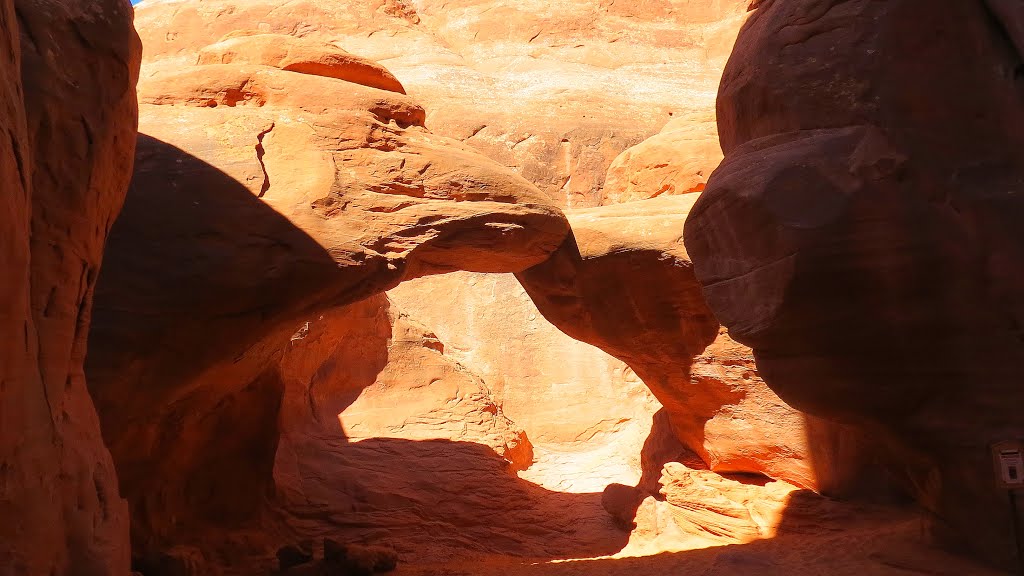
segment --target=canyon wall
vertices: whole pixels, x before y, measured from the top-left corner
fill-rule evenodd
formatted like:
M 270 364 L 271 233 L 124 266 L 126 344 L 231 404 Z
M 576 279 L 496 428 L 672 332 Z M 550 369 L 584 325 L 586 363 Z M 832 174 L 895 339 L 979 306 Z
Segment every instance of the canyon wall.
M 1009 502 L 994 477 L 989 444 L 1024 435 L 1024 420 L 1019 413 L 1024 346 L 1021 342 L 1024 242 L 1021 230 L 1022 126 L 1022 7 L 998 0 L 942 3 L 911 0 L 807 2 L 763 2 L 742 31 L 723 79 L 718 101 L 719 130 L 725 158 L 686 221 L 685 239 L 709 304 L 733 337 L 753 348 L 762 377 L 783 399 L 802 411 L 849 424 L 886 447 L 890 466 L 928 511 L 933 536 L 1003 566 L 1012 566 L 1016 555 Z
M 271 33 L 321 40 L 385 65 L 428 112 L 426 123 L 435 133 L 461 140 L 534 183 L 561 207 L 599 206 L 607 168 L 623 150 L 658 132 L 669 120 L 685 116 L 711 128 L 701 137 L 708 149 L 717 146 L 714 134 L 714 101 L 721 72 L 751 0 L 652 0 L 637 3 L 608 0 L 534 0 L 514 2 L 503 0 L 360 0 L 341 3 L 318 0 L 300 0 L 282 5 L 272 0 L 183 2 L 147 0 L 138 7 L 138 27 L 145 43 L 149 70 L 194 65 L 199 48 L 233 35 Z
M 545 317 L 571 337 L 594 345 L 630 366 L 664 406 L 673 435 L 715 472 L 761 474 L 806 488 L 847 496 L 860 492 L 855 485 L 869 466 L 856 439 L 846 429 L 795 411 L 772 392 L 758 375 L 750 349 L 734 342 L 707 307 L 681 235 L 682 225 L 700 193 L 672 194 L 627 203 L 566 211 L 573 232 L 548 260 L 516 275 Z M 679 177 L 687 178 L 686 161 L 669 163 Z M 647 150 L 644 146 L 637 158 L 644 158 Z
M 547 321 L 513 275 L 488 275 L 463 272 L 408 281 L 388 292 L 389 298 L 411 316 L 429 327 L 445 344 L 445 352 L 482 377 L 507 415 L 526 430 L 534 444 L 563 450 L 595 451 L 622 456 L 622 460 L 636 459 L 654 414 L 660 407 L 643 382 L 625 363 L 586 343 L 571 338 Z
M 451 135 L 510 166 L 539 187 L 557 206 L 570 207 L 617 203 L 699 191 L 720 157 L 711 101 L 733 37 L 747 16 L 748 2 L 657 2 L 639 10 L 611 3 L 559 2 L 533 6 L 478 3 L 367 3 L 343 9 L 324 2 L 300 2 L 279 10 L 269 3 L 194 5 L 151 1 L 139 11 L 148 50 L 143 101 L 170 105 L 176 98 L 160 92 L 188 77 L 209 77 L 225 67 L 269 64 L 291 72 L 322 70 L 327 59 L 353 59 L 341 49 L 351 47 L 388 63 L 387 86 L 426 102 L 424 121 L 434 132 Z M 678 234 L 692 197 L 682 206 L 658 199 L 633 208 L 609 207 L 607 218 L 595 214 L 609 231 L 630 220 L 629 234 L 644 235 L 656 227 L 660 245 L 637 248 L 650 262 L 610 265 L 590 290 L 602 291 L 617 274 L 649 284 L 636 294 L 595 293 L 586 304 L 609 328 L 621 320 L 613 311 L 656 294 L 629 333 L 646 334 L 643 347 L 624 339 L 616 349 L 589 335 L 583 340 L 613 352 L 614 358 L 556 334 L 512 281 L 477 275 L 424 278 L 394 289 L 391 298 L 445 339 L 456 357 L 484 378 L 500 403 L 538 440 L 569 444 L 648 420 L 657 409 L 631 374 L 640 370 L 663 402 L 669 402 L 681 439 L 719 471 L 767 473 L 803 486 L 820 487 L 811 468 L 800 414 L 788 408 L 757 381 L 754 370 L 705 369 L 699 382 L 691 380 L 688 366 L 718 332 L 709 312 L 683 313 L 674 331 L 660 329 L 662 311 L 704 307 Z M 309 184 L 274 176 L 272 147 L 290 128 L 267 124 L 257 134 L 262 171 L 243 176 L 271 187 Z M 739 441 L 765 423 L 730 426 L 743 401 L 784 418 L 752 448 Z M 219 104 L 217 89 L 207 87 L 183 98 L 193 104 Z M 293 95 L 276 106 L 308 109 L 314 98 Z M 629 417 L 612 415 L 616 396 L 629 397 Z M 261 104 L 261 96 L 229 96 L 228 106 Z M 653 277 L 679 287 L 679 295 L 670 295 Z M 197 124 L 225 114 L 197 111 Z M 511 19 L 530 35 L 508 32 Z M 603 254 L 614 258 L 619 233 Z M 563 321 L 555 323 L 575 337 L 581 336 Z M 661 129 L 661 133 L 634 148 L 627 148 Z M 308 55 L 315 44 L 328 57 Z M 493 319 L 477 318 L 484 310 L 495 310 Z M 720 366 L 713 354 L 701 366 Z M 534 274 L 534 283 L 554 268 Z M 601 390 L 583 406 L 580 399 Z M 525 318 L 528 328 L 512 322 Z
M 743 1 L 619 3 L 338 2 L 148 2 L 139 9 L 139 24 L 148 50 L 139 89 L 142 117 L 135 174 L 124 212 L 114 227 L 97 293 L 88 364 L 89 382 L 131 511 L 135 564 L 146 571 L 265 569 L 275 548 L 332 535 L 393 543 L 407 556 L 449 550 L 558 557 L 615 553 L 627 544 L 620 526 L 635 520 L 648 537 L 670 525 L 685 534 L 718 529 L 719 544 L 772 535 L 776 524 L 747 509 L 747 500 L 765 497 L 778 517 L 796 487 L 849 495 L 873 449 L 859 422 L 807 404 L 818 417 L 796 411 L 766 386 L 753 365 L 765 352 L 731 316 L 719 327 L 720 289 L 691 259 L 681 226 L 722 155 L 711 102 L 736 32 L 758 30 L 776 5 Z M 749 104 L 730 106 L 728 90 L 721 100 L 721 142 L 733 154 Z M 778 480 L 758 489 L 720 481 L 715 473 L 762 474 Z M 480 497 L 502 510 L 502 521 L 473 523 Z M 612 512 L 612 518 L 557 513 L 567 506 Z M 686 511 L 703 492 L 722 509 Z M 635 483 L 634 492 L 597 494 L 616 482 Z M 769 126 L 775 107 L 767 105 L 749 120 Z M 586 474 L 562 470 L 575 459 L 589 461 Z M 617 452 L 636 454 L 596 471 Z M 423 519 L 446 530 L 424 534 Z M 438 484 L 422 485 L 425 474 L 441 474 Z
M 62 1 L 6 0 L 0 3 L 0 88 L 3 92 L 0 115 L 7 136 L 0 138 L 0 178 L 5 196 L 0 211 L 0 349 L 0 520 L 0 569 L 6 574 L 32 576 L 39 574 L 86 575 L 127 574 L 129 565 L 127 505 L 120 497 L 113 462 L 102 440 L 95 409 L 87 391 L 82 368 L 94 288 L 106 236 L 124 198 L 131 172 L 136 120 L 135 91 L 141 48 L 132 26 L 132 12 L 128 3 L 112 0 L 84 4 Z

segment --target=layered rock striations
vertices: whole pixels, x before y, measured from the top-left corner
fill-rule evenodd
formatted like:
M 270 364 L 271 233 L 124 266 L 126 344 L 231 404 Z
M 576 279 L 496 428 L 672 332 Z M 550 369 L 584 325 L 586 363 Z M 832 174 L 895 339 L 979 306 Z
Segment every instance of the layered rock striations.
M 714 118 L 707 114 L 696 113 L 673 119 L 665 125 L 659 133 L 624 151 L 609 166 L 602 193 L 602 205 L 641 200 L 666 195 L 678 195 L 703 191 L 708 179 L 722 159 Z
M 724 64 L 751 0 L 621 2 L 568 0 L 458 0 L 398 1 L 361 0 L 342 3 L 314 0 L 282 3 L 270 0 L 182 2 L 149 1 L 139 7 L 139 25 L 151 65 L 161 60 L 173 69 L 222 58 L 238 34 L 280 34 L 318 40 L 385 64 L 428 112 L 427 124 L 435 133 L 459 139 L 530 180 L 562 207 L 599 206 L 607 168 L 622 151 L 656 133 L 667 121 L 683 116 L 698 118 L 714 130 L 713 100 Z M 220 40 L 229 46 L 215 49 L 202 48 Z M 273 48 L 284 56 L 284 46 Z
M 0 172 L 4 198 L 0 210 L 0 420 L 0 570 L 11 575 L 60 574 L 90 575 L 127 574 L 129 566 L 127 507 L 120 496 L 114 466 L 102 440 L 96 413 L 87 391 L 82 368 L 94 288 L 106 236 L 124 198 L 131 171 L 136 119 L 135 88 L 141 49 L 132 25 L 132 10 L 126 2 L 104 1 L 85 4 L 61 1 L 0 1 L 0 92 L 0 123 L 7 133 L 0 140 Z
M 471 568 L 519 572 L 554 559 L 646 554 L 834 530 L 877 552 L 869 525 L 906 537 L 906 512 L 829 501 L 797 487 L 847 495 L 866 487 L 862 471 L 880 457 L 924 505 L 939 532 L 1001 565 L 1012 561 L 1009 513 L 989 474 L 988 443 L 1022 433 L 1016 406 L 1021 357 L 1019 146 L 1022 14 L 1010 1 L 931 4 L 922 1 L 519 2 L 364 0 L 145 2 L 139 17 L 149 54 L 139 84 L 143 133 L 136 138 L 138 44 L 127 2 L 0 1 L 2 105 L 0 177 L 11 194 L 2 207 L 0 313 L 0 555 L 0 572 L 16 574 L 199 574 L 272 572 L 283 562 L 342 550 L 418 562 L 425 571 L 446 573 L 463 560 L 486 560 Z M 866 563 L 885 572 L 940 565 L 930 550 L 891 558 L 884 549 Z M 777 559 L 722 553 L 706 569 L 773 569 Z M 736 31 L 747 23 L 722 85 L 716 127 L 709 104 Z M 101 253 L 123 199 L 136 145 L 134 176 L 124 210 Z M 816 537 L 791 541 L 811 552 L 832 545 Z M 930 572 L 965 573 L 952 561 Z
M 1024 249 L 1020 226 L 1022 158 L 1021 9 L 1006 2 L 851 1 L 765 2 L 748 21 L 724 75 L 718 101 L 719 132 L 726 157 L 687 219 L 685 238 L 710 307 L 735 338 L 753 348 L 762 377 L 785 401 L 808 413 L 847 423 L 886 447 L 892 471 L 906 483 L 929 513 L 934 535 L 999 564 L 1013 565 L 1014 540 L 1006 493 L 997 486 L 988 445 L 1024 434 L 1019 406 L 1024 349 L 1021 340 L 1021 265 Z

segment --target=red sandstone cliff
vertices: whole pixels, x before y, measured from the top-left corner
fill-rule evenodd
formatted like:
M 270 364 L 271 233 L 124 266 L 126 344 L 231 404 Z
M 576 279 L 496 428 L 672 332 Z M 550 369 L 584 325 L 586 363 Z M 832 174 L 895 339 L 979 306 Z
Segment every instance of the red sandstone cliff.
M 6 133 L 0 140 L 0 179 L 4 199 L 0 207 L 0 410 L 0 572 L 30 576 L 41 574 L 86 575 L 127 574 L 129 566 L 127 506 L 120 496 L 113 464 L 101 437 L 97 417 L 82 374 L 92 297 L 107 234 L 124 198 L 131 172 L 137 112 L 135 90 L 141 47 L 132 26 L 132 12 L 128 3 L 113 0 L 84 3 L 65 1 L 6 0 L 0 3 L 0 124 Z

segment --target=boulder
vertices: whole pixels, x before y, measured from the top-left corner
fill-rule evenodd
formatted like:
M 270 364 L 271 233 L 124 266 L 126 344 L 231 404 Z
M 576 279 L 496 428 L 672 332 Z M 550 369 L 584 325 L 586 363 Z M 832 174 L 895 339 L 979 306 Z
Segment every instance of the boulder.
M 1017 223 L 1024 214 L 1020 183 L 1024 174 L 1020 33 L 1021 8 L 1006 2 L 844 1 L 763 2 L 744 28 L 724 76 L 718 102 L 719 133 L 726 157 L 687 219 L 685 238 L 710 307 L 735 339 L 752 347 L 761 376 L 786 402 L 809 414 L 845 423 L 879 445 L 879 453 L 927 511 L 931 532 L 937 539 L 1005 567 L 1014 565 L 1015 547 L 1008 497 L 993 477 L 990 444 L 1024 437 L 1024 417 L 1020 415 L 1024 312 L 1024 233 Z

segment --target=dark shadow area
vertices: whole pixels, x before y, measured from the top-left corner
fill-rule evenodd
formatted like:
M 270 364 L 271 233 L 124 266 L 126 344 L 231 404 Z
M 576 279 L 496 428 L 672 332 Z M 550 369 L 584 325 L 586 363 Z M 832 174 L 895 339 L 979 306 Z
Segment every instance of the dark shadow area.
M 268 573 L 277 548 L 299 541 L 324 539 L 394 546 L 409 567 L 485 555 L 532 558 L 507 573 L 528 574 L 538 565 L 548 575 L 583 563 L 545 564 L 549 560 L 609 556 L 624 549 L 640 500 L 658 493 L 659 472 L 666 462 L 682 461 L 697 467 L 672 432 L 665 410 L 659 413 L 642 452 L 643 476 L 636 487 L 621 487 L 627 497 L 610 507 L 609 493 L 557 493 L 520 479 L 491 447 L 469 442 L 372 438 L 352 443 L 332 417 L 349 406 L 387 364 L 391 324 L 330 334 L 311 333 L 301 321 L 339 304 L 353 302 L 377 269 L 374 263 L 344 269 L 318 244 L 229 175 L 164 142 L 140 134 L 135 178 L 124 209 L 111 235 L 97 292 L 86 372 L 132 516 L 133 549 L 145 576 L 172 574 L 181 566 L 217 565 L 237 574 Z M 651 574 L 683 562 L 726 562 L 718 573 L 770 573 L 754 551 L 776 544 L 756 542 L 728 553 L 700 551 L 630 560 L 598 560 Z M 808 553 L 824 554 L 816 534 L 823 497 L 797 492 L 779 534 L 815 540 Z M 285 353 L 306 343 L 309 355 Z M 182 546 L 202 551 L 198 562 Z
M 988 570 L 925 545 L 915 534 L 914 526 L 897 522 L 875 530 L 862 529 L 811 534 L 790 534 L 740 545 L 731 545 L 679 552 L 665 552 L 643 557 L 589 559 L 569 562 L 513 561 L 497 566 L 467 564 L 436 570 L 430 568 L 407 571 L 410 576 L 494 576 L 503 575 L 528 576 L 780 576 L 905 576 L 912 575 L 945 576 L 998 576 L 1004 573 Z
M 293 343 L 280 365 L 289 376 L 284 401 L 283 428 L 275 477 L 281 497 L 279 503 L 295 543 L 330 540 L 396 547 L 404 562 L 428 562 L 483 554 L 558 559 L 612 554 L 624 548 L 629 533 L 616 527 L 601 507 L 601 495 L 553 492 L 518 477 L 511 463 L 486 444 L 467 441 L 370 437 L 352 441 L 343 429 L 359 421 L 359 409 L 351 415 L 342 414 L 385 368 L 392 339 L 401 340 L 390 353 L 397 363 L 419 362 L 422 381 L 394 382 L 401 374 L 381 374 L 387 395 L 370 402 L 369 412 L 391 396 L 399 411 L 403 385 L 413 390 L 446 373 L 431 370 L 431 362 L 461 370 L 457 363 L 418 342 L 408 323 L 381 324 L 382 313 L 372 311 L 376 305 L 387 311 L 388 301 L 383 295 L 329 313 L 311 326 L 304 341 Z M 415 422 L 441 415 L 429 409 L 421 416 L 423 396 L 408 409 L 413 428 L 404 433 L 416 434 Z M 461 435 L 472 439 L 481 430 L 471 427 Z M 437 409 L 454 400 L 439 395 Z
M 896 468 L 891 451 L 863 432 L 852 427 L 813 416 L 805 413 L 803 419 L 811 463 L 821 493 L 838 499 L 903 506 L 911 503 L 912 499 L 906 489 L 906 479 L 894 477 L 891 470 Z
M 342 270 L 324 248 L 229 175 L 170 144 L 139 134 L 134 175 L 123 210 L 112 228 L 97 286 L 86 369 L 108 440 L 120 436 L 125 425 L 150 417 L 152 405 L 162 405 L 183 392 L 178 388 L 224 358 L 236 358 L 268 333 L 333 299 L 324 293 L 355 284 L 354 270 Z
M 104 438 L 114 457 L 122 494 L 130 503 L 133 546 L 136 552 L 158 549 L 194 534 L 197 523 L 231 527 L 257 519 L 272 488 L 271 476 L 278 434 L 276 428 L 284 386 L 273 361 L 303 318 L 332 305 L 357 300 L 366 280 L 383 266 L 375 261 L 344 267 L 319 244 L 230 175 L 176 147 L 142 133 L 138 136 L 134 175 L 123 209 L 111 231 L 96 289 L 85 369 L 90 392 L 100 417 Z
M 565 494 L 549 491 L 519 479 L 490 447 L 464 442 L 371 439 L 352 444 L 328 417 L 344 410 L 387 362 L 387 338 L 368 338 L 366 333 L 332 334 L 333 348 L 313 350 L 323 356 L 301 390 L 294 386 L 292 369 L 281 364 L 284 351 L 304 337 L 302 319 L 356 298 L 362 279 L 377 272 L 374 262 L 344 269 L 317 243 L 232 177 L 185 151 L 145 135 L 139 135 L 134 179 L 125 206 L 110 236 L 95 301 L 87 368 L 89 383 L 131 512 L 135 564 L 149 576 L 207 562 L 229 564 L 273 543 L 321 533 L 345 540 L 395 540 L 490 553 L 566 558 L 610 554 L 622 549 L 628 537 L 600 509 L 600 494 Z M 276 476 L 283 441 L 291 451 L 301 480 L 302 505 L 289 497 L 288 480 Z M 251 543 L 224 543 L 247 530 L 263 533 Z M 334 352 L 349 347 L 350 357 Z
M 466 442 L 377 438 L 350 443 L 338 438 L 318 437 L 295 447 L 308 504 L 287 509 L 297 518 L 298 537 L 310 539 L 329 537 L 358 542 L 393 544 L 408 559 L 417 562 L 441 561 L 455 552 L 469 556 L 481 553 L 556 559 L 600 556 L 619 552 L 627 542 L 628 532 L 616 528 L 601 508 L 601 495 L 553 492 L 518 478 L 505 461 L 487 446 Z
M 1024 112 L 1020 79 L 1022 36 L 1020 2 L 992 1 L 867 3 L 857 16 L 839 9 L 820 13 L 819 32 L 833 34 L 829 41 L 789 43 L 784 33 L 806 22 L 804 15 L 784 2 L 769 3 L 742 30 L 718 96 L 719 131 L 727 157 L 687 226 L 686 237 L 700 269 L 705 263 L 746 262 L 735 274 L 720 266 L 706 286 L 721 316 L 746 333 L 737 335 L 756 349 L 760 372 L 785 401 L 811 414 L 849 423 L 877 442 L 892 471 L 930 514 L 928 529 L 933 540 L 1004 567 L 1016 567 L 1022 560 L 1014 533 L 1016 518 L 992 470 L 991 443 L 1022 438 L 1024 425 L 1020 410 L 1024 357 L 1019 334 L 1024 288 L 1024 239 L 1022 195 Z M 796 232 L 774 252 L 768 246 L 786 220 L 770 216 L 769 194 L 792 194 L 788 216 L 810 217 L 811 207 L 799 199 L 839 193 L 835 183 L 862 163 L 869 146 L 877 157 L 900 158 L 882 171 L 858 176 L 834 221 Z M 793 264 L 785 279 L 775 278 L 772 296 L 757 286 L 767 275 L 754 274 L 783 256 Z M 807 187 L 787 176 L 812 167 L 834 184 Z M 859 87 L 853 100 L 838 91 L 807 89 L 822 80 Z M 692 231 L 701 227 L 706 239 L 728 229 L 731 236 L 708 251 Z M 773 314 L 763 324 L 750 321 L 768 300 Z M 800 145 L 780 143 L 800 129 Z

